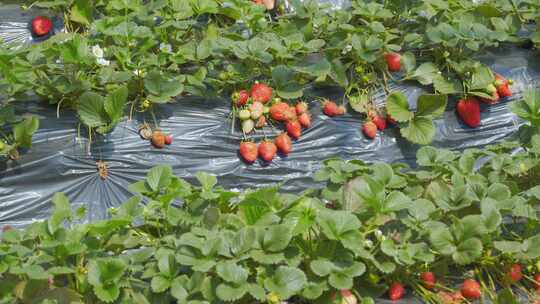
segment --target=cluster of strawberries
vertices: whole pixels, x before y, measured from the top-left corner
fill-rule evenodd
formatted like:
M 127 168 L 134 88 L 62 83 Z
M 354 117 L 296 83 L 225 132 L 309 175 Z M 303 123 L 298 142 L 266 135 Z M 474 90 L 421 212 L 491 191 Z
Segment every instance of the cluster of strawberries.
M 273 141 L 269 140 L 264 140 L 258 144 L 245 140 L 240 143 L 240 155 L 245 162 L 252 163 L 259 157 L 266 162 L 272 162 L 278 151 L 285 156 L 291 152 L 292 148 L 292 139 L 299 139 L 302 133 L 302 128 L 309 128 L 311 125 L 311 115 L 309 114 L 307 102 L 298 102 L 294 105 L 291 105 L 279 98 L 272 98 L 273 93 L 273 89 L 265 83 L 256 83 L 252 86 L 250 91 L 244 90 L 234 93 L 232 97 L 234 107 L 233 111 L 238 114 L 241 124 L 242 131 L 245 136 L 258 128 L 262 128 L 269 124 L 273 125 L 271 121 L 282 124 L 286 131 L 279 134 Z
M 162 131 L 158 129 L 154 130 L 146 123 L 139 126 L 139 134 L 142 138 L 151 142 L 153 146 L 159 149 L 164 148 L 165 145 L 171 145 L 173 141 L 173 136 L 170 134 L 166 134 L 162 132 Z
M 378 131 L 382 131 L 387 128 L 388 125 L 395 125 L 396 121 L 389 115 L 387 113 L 386 118 L 375 111 L 369 111 L 368 116 L 369 120 L 365 122 L 362 126 L 362 131 L 367 138 L 374 139 Z
M 468 278 L 464 280 L 459 290 L 451 292 L 443 290 L 437 291 L 437 278 L 433 272 L 426 271 L 419 275 L 419 280 L 424 288 L 432 292 L 437 292 L 438 303 L 447 304 L 457 304 L 476 300 L 482 298 L 482 288 L 480 283 L 476 280 L 472 278 Z M 506 270 L 505 279 L 509 284 L 513 284 L 517 283 L 523 279 L 522 268 L 520 264 L 513 264 Z M 358 303 L 356 296 L 349 290 L 341 290 L 340 293 L 336 292 L 331 295 L 331 300 L 336 304 L 338 300 L 342 304 L 354 304 Z M 399 282 L 393 282 L 389 287 L 387 291 L 387 295 L 390 300 L 395 301 L 402 299 L 406 292 L 404 285 Z M 535 283 L 535 287 L 538 293 L 540 293 L 540 273 L 534 276 Z
M 513 96 L 510 87 L 512 80 L 508 80 L 496 73 L 494 83 L 487 86 L 484 91 L 493 98 L 487 98 L 479 97 L 481 98 L 472 97 L 464 98 L 458 101 L 456 108 L 459 117 L 468 127 L 475 128 L 480 125 L 481 120 L 480 115 L 480 101 L 490 105 L 497 103 L 501 98 Z

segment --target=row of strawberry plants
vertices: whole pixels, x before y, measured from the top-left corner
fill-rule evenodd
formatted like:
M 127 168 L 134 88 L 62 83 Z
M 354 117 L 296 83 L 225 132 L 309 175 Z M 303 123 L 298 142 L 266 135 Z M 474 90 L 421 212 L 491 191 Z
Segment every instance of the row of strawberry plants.
M 47 221 L 33 223 L 24 229 L 3 228 L 0 244 L 0 303 L 166 303 L 298 303 L 372 303 L 379 297 L 395 300 L 414 295 L 429 303 L 459 303 L 490 299 L 494 303 L 519 303 L 519 294 L 535 304 L 540 295 L 540 222 L 538 216 L 540 197 L 540 136 L 534 134 L 525 146 L 510 142 L 460 153 L 425 146 L 417 152 L 417 169 L 402 164 L 375 163 L 370 165 L 360 161 L 327 160 L 313 179 L 326 183 L 326 187 L 293 194 L 279 192 L 279 186 L 241 191 L 229 191 L 217 185 L 217 177 L 199 172 L 193 184 L 173 175 L 170 166 L 159 166 L 151 169 L 144 180 L 132 184 L 129 189 L 136 195 L 120 206 L 110 209 L 110 219 L 81 224 L 85 214 L 84 206 L 73 211 L 66 196 L 58 193 L 53 198 L 54 210 Z
M 264 6 L 243 0 L 220 1 L 212 0 L 175 1 L 171 0 L 153 1 L 129 0 L 98 1 L 92 6 L 86 1 L 67 0 L 63 1 L 29 1 L 34 6 L 46 8 L 64 15 L 67 31 L 53 36 L 46 42 L 15 50 L 7 46 L 0 50 L 0 85 L 10 101 L 16 101 L 31 91 L 59 108 L 74 108 L 89 132 L 104 133 L 110 131 L 125 115 L 132 116 L 135 111 L 150 111 L 161 103 L 169 102 L 179 95 L 216 95 L 233 92 L 258 79 L 273 87 L 275 96 L 285 99 L 300 99 L 309 85 L 338 85 L 345 91 L 344 103 L 354 110 L 365 114 L 368 121 L 377 111 L 372 102 L 373 94 L 391 80 L 398 82 L 415 81 L 431 89 L 434 94 L 422 99 L 435 109 L 445 108 L 447 94 L 462 97 L 476 96 L 490 103 L 512 93 L 498 88 L 501 82 L 491 70 L 474 59 L 475 54 L 502 44 L 520 44 L 526 39 L 519 35 L 527 22 L 534 20 L 538 10 L 534 2 L 526 1 L 519 2 L 458 0 L 429 2 L 415 1 L 374 1 L 354 0 L 348 9 L 330 11 L 316 1 L 290 1 L 290 10 L 275 9 L 270 14 Z M 429 144 L 435 132 L 431 122 L 437 115 L 410 112 L 403 97 L 394 95 L 404 137 L 416 143 Z M 43 35 L 47 22 L 40 18 L 34 24 L 36 35 Z

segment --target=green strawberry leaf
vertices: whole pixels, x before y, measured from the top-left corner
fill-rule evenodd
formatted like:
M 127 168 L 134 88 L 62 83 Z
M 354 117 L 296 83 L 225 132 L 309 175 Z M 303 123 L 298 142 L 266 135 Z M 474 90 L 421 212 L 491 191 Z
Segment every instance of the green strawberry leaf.
M 79 104 L 77 110 L 79 116 L 82 122 L 88 127 L 93 128 L 101 126 L 107 124 L 108 120 L 108 116 L 105 110 L 103 97 L 100 95 L 93 92 L 86 92 L 79 98 Z
M 147 173 L 146 179 L 146 183 L 152 191 L 157 191 L 168 186 L 171 182 L 172 174 L 172 167 L 164 165 L 160 165 L 153 168 Z
M 418 99 L 418 107 L 416 115 L 428 118 L 435 118 L 440 116 L 444 113 L 447 103 L 447 99 L 448 99 L 447 95 L 423 94 Z
M 429 144 L 432 140 L 435 134 L 435 128 L 431 119 L 424 117 L 416 117 L 411 119 L 407 125 L 401 129 L 401 133 L 405 138 L 414 143 L 423 144 Z
M 287 299 L 304 288 L 307 282 L 306 274 L 299 269 L 291 267 L 284 266 L 280 266 L 273 275 L 265 279 L 264 284 L 265 287 L 268 291 L 276 293 L 283 300 Z
M 20 146 L 24 148 L 30 148 L 32 144 L 32 135 L 36 132 L 39 127 L 39 121 L 37 117 L 31 116 L 20 122 L 16 124 L 13 128 L 13 132 L 15 140 L 18 144 Z
M 477 259 L 481 257 L 483 248 L 482 243 L 479 239 L 475 238 L 469 238 L 463 242 L 458 245 L 456 250 L 452 256 L 455 262 L 461 265 L 469 264 L 473 262 Z
M 409 110 L 409 106 L 407 98 L 402 92 L 392 92 L 388 97 L 386 103 L 386 107 L 388 114 L 390 114 L 392 118 L 399 122 L 407 122 L 413 117 L 413 113 Z
M 122 86 L 112 92 L 107 96 L 104 106 L 105 111 L 108 115 L 111 122 L 115 123 L 120 120 L 123 115 L 123 110 L 128 98 L 128 90 L 126 86 Z
M 439 75 L 439 71 L 437 67 L 434 63 L 430 62 L 427 62 L 420 65 L 409 78 L 415 79 L 423 85 L 428 85 L 432 83 L 434 79 L 438 77 Z

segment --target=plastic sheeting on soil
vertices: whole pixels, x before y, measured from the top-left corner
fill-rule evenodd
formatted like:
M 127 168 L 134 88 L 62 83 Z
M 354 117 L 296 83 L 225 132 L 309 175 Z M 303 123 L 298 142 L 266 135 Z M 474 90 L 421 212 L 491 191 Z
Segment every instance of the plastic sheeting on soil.
M 175 103 L 161 106 L 155 114 L 163 132 L 174 134 L 174 143 L 160 151 L 138 136 L 138 126 L 145 120 L 152 123 L 151 116 L 137 117 L 130 121 L 124 120 L 109 134 L 94 140 L 88 152 L 87 139 L 78 137 L 79 120 L 74 113 L 62 112 L 60 118 L 56 118 L 56 108 L 35 102 L 19 104 L 19 113 L 33 113 L 40 118 L 41 127 L 35 135 L 32 149 L 25 151 L 18 162 L 9 161 L 0 171 L 0 224 L 24 225 L 37 219 L 45 219 L 51 210 L 50 199 L 55 192 L 65 192 L 76 207 L 87 206 L 89 221 L 106 217 L 108 208 L 118 205 L 132 195 L 126 190 L 130 183 L 142 179 L 150 168 L 159 164 L 170 164 L 177 175 L 191 181 L 198 170 L 216 174 L 221 185 L 227 188 L 245 188 L 270 185 L 283 182 L 283 191 L 298 191 L 318 186 L 311 177 L 325 159 L 336 157 L 374 162 L 378 161 L 391 162 L 400 161 L 414 165 L 415 153 L 419 147 L 401 138 L 396 128 L 390 128 L 379 134 L 375 140 L 367 140 L 360 131 L 361 117 L 353 113 L 337 118 L 330 118 L 322 114 L 318 103 L 312 102 L 310 106 L 313 116 L 313 126 L 303 132 L 301 139 L 293 144 L 293 151 L 287 158 L 277 157 L 272 163 L 265 165 L 258 163 L 248 165 L 239 160 L 237 152 L 240 134 L 230 134 L 229 100 L 192 98 L 181 98 Z M 498 104 L 483 108 L 481 126 L 473 130 L 459 122 L 454 112 L 455 101 L 451 101 L 443 117 L 436 121 L 437 131 L 433 146 L 455 149 L 479 147 L 499 141 L 515 132 L 520 122 L 508 109 L 508 102 L 521 98 L 521 93 L 528 87 L 536 87 L 540 79 L 540 67 L 531 51 L 509 47 L 484 55 L 482 60 L 497 72 L 514 80 L 513 97 Z M 393 85 L 392 89 L 404 91 L 412 104 L 423 91 L 422 87 Z M 310 96 L 325 96 L 342 100 L 340 90 L 319 89 L 310 91 Z M 101 181 L 95 164 L 99 159 L 108 163 L 110 178 Z M 377 105 L 385 102 L 384 94 L 376 95 Z

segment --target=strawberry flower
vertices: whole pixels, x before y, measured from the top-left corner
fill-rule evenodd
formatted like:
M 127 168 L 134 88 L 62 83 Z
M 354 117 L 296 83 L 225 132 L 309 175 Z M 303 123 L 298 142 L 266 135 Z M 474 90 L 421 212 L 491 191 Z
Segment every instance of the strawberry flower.
M 108 66 L 110 65 L 110 61 L 105 59 L 104 56 L 104 52 L 102 48 L 98 45 L 94 45 L 93 47 L 92 45 L 92 51 L 93 55 L 97 58 L 97 64 L 100 65 L 104 66 Z
M 167 53 L 172 53 L 172 46 L 169 44 L 164 43 L 160 43 L 159 47 L 160 51 Z

